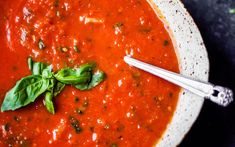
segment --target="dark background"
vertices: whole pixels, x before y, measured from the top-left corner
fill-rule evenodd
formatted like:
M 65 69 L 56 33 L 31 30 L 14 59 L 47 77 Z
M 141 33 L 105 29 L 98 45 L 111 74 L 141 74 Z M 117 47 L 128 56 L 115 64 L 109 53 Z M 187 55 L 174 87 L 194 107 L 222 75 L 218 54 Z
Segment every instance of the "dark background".
M 191 15 L 194 19 L 200 30 L 206 46 L 208 52 L 210 63 L 210 76 L 209 81 L 216 84 L 226 86 L 232 88 L 235 93 L 235 14 L 230 14 L 228 9 L 235 8 L 235 0 L 182 0 Z M 199 116 L 197 120 L 190 131 L 179 146 L 180 147 L 235 147 L 235 101 L 229 107 L 223 108 L 216 105 L 208 101 L 206 101 Z

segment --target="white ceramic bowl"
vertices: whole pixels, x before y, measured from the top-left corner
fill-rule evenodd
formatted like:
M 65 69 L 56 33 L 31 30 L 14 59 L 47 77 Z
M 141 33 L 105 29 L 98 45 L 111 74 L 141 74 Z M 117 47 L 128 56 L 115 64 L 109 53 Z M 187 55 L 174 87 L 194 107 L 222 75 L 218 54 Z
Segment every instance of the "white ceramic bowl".
M 180 69 L 180 73 L 186 76 L 205 81 L 208 81 L 209 67 L 209 63 L 207 53 L 202 38 L 198 29 L 193 20 L 189 14 L 184 7 L 180 0 L 148 0 L 151 5 L 162 20 L 165 24 L 167 29 L 169 27 L 169 32 L 174 43 L 176 53 L 178 58 Z M 199 114 L 204 101 L 204 99 L 184 90 L 180 91 L 178 103 L 172 120 L 169 124 L 166 130 L 161 139 L 156 146 L 165 147 L 177 146 L 181 141 L 185 135 L 190 129 Z

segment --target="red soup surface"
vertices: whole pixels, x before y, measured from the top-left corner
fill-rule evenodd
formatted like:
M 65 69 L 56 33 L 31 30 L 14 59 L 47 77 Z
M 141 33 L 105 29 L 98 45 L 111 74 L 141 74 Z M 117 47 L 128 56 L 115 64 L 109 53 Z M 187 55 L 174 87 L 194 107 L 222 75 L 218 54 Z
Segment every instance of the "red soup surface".
M 73 68 L 90 61 L 96 61 L 98 68 L 106 73 L 106 79 L 96 87 L 88 91 L 80 91 L 69 85 L 54 99 L 56 113 L 53 115 L 48 112 L 43 104 L 43 96 L 39 97 L 34 103 L 14 111 L 0 112 L 0 146 L 79 146 L 108 146 L 115 147 L 126 146 L 142 147 L 153 146 L 160 139 L 172 117 L 178 100 L 179 88 L 159 78 L 130 66 L 123 62 L 123 57 L 127 55 L 175 72 L 179 72 L 178 62 L 171 39 L 164 25 L 146 0 L 23 0 L 0 0 L 0 41 L 1 45 L 0 64 L 0 105 L 4 99 L 6 93 L 23 77 L 31 74 L 27 65 L 27 59 L 30 55 L 35 61 L 51 64 L 54 71 L 67 67 Z M 78 120 L 81 130 L 77 133 L 71 123 L 71 117 Z M 78 111 L 85 103 L 86 107 L 82 112 Z M 43 41 L 43 48 L 39 45 Z

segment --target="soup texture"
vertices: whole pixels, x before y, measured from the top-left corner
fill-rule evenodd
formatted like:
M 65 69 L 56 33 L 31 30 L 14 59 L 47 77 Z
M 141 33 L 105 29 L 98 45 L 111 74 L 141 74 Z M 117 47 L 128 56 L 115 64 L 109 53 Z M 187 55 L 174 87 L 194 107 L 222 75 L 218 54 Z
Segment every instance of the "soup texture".
M 13 111 L 5 111 L 0 113 L 0 146 L 44 146 L 83 146 L 140 147 L 152 146 L 159 141 L 173 115 L 178 100 L 179 88 L 159 78 L 128 65 L 124 62 L 123 57 L 128 54 L 133 57 L 152 64 L 179 73 L 179 66 L 172 42 L 166 27 L 146 0 L 0 0 L 0 52 L 0 103 L 1 105 L 6 94 L 21 78 L 31 74 L 27 64 L 28 57 L 32 57 L 34 61 L 41 62 L 51 65 L 54 72 L 66 67 L 75 68 L 82 64 L 92 61 L 96 62 L 97 68 L 105 72 L 106 76 L 104 81 L 91 90 L 83 91 L 77 89 L 70 85 L 66 85 L 65 89 L 57 96 L 53 100 L 55 107 L 55 115 L 49 113 L 44 106 L 42 94 L 34 103 Z

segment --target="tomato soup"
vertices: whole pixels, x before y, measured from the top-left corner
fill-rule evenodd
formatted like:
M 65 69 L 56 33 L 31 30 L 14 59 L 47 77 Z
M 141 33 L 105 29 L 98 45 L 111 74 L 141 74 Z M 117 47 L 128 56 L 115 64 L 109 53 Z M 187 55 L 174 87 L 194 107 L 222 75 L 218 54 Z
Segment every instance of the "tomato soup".
M 29 105 L 13 111 L 0 112 L 0 146 L 57 146 L 86 146 L 139 147 L 153 146 L 160 139 L 172 117 L 178 100 L 179 88 L 159 78 L 128 65 L 124 62 L 123 57 L 128 54 L 133 57 L 152 64 L 175 72 L 179 72 L 178 62 L 171 39 L 164 24 L 159 18 L 146 0 L 0 0 L 0 41 L 1 45 L 0 64 L 0 103 L 1 105 L 6 94 L 21 78 L 30 74 L 27 63 L 27 58 L 31 56 L 33 60 L 51 65 L 54 71 L 67 67 L 77 67 L 84 63 L 95 61 L 98 68 L 105 72 L 107 78 L 100 84 L 89 91 L 81 91 L 68 84 L 58 96 L 53 99 L 55 106 L 55 115 L 51 114 L 45 109 L 42 96 Z M 74 129 L 73 123 L 74 119 L 80 125 L 79 131 Z

